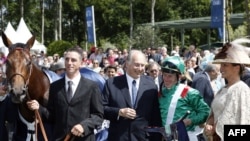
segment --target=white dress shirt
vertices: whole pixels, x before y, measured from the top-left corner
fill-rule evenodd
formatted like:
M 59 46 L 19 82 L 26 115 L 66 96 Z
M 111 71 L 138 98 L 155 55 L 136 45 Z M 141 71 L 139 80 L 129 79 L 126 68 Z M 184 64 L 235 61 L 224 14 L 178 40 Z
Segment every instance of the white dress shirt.
M 73 93 L 72 98 L 74 96 L 76 89 L 79 83 L 81 78 L 81 74 L 79 72 L 79 75 L 78 75 L 72 79 L 70 79 L 66 76 L 68 75 L 65 75 L 65 84 L 66 88 L 65 86 L 66 92 L 68 88 L 68 81 L 72 81 L 73 82 L 72 87 L 72 91 Z

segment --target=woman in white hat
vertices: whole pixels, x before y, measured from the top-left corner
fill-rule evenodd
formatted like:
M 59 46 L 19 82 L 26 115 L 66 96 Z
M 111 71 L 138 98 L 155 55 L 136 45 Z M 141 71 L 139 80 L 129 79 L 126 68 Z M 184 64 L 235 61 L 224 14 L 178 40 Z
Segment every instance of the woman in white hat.
M 225 44 L 222 49 L 215 57 L 213 63 L 221 64 L 221 68 L 220 70 L 223 78 L 225 78 L 227 82 L 225 86 L 220 90 L 219 90 L 214 99 L 211 106 L 211 112 L 209 117 L 207 120 L 206 125 L 204 130 L 204 134 L 208 140 L 219 141 L 224 141 L 224 125 L 241 125 L 250 123 L 250 91 L 249 87 L 242 81 L 241 82 L 240 77 L 243 73 L 246 64 L 250 64 L 250 60 L 247 52 L 247 47 L 240 45 L 245 42 L 250 43 L 250 40 L 244 39 L 238 39 L 230 43 Z

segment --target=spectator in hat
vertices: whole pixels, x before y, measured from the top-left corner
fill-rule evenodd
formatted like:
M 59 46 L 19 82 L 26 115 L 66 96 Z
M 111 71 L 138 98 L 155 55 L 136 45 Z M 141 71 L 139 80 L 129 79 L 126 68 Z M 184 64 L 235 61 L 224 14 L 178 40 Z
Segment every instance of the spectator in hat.
M 250 65 L 250 59 L 247 52 L 247 48 L 241 44 L 245 43 L 249 43 L 250 41 L 249 39 L 236 39 L 230 43 L 226 43 L 218 54 L 216 54 L 213 63 L 217 64 L 221 64 L 220 69 L 221 75 L 226 81 L 226 85 L 221 89 L 217 92 L 211 105 L 211 110 L 209 118 L 207 120 L 206 125 L 204 130 L 204 134 L 208 139 L 216 141 L 219 140 L 224 140 L 224 125 L 245 125 L 250 123 L 250 101 L 249 97 L 250 95 L 250 91 L 248 85 L 241 80 L 241 77 L 245 68 L 245 65 Z
M 56 63 L 55 63 L 53 67 L 55 73 L 59 75 L 60 76 L 65 73 L 65 66 L 64 62 L 60 61 Z

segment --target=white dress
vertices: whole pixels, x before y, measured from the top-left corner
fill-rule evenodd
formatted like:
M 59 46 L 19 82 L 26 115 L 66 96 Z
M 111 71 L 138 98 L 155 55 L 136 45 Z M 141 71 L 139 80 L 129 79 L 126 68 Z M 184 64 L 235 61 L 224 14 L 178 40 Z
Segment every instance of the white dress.
M 227 88 L 222 88 L 215 97 L 212 103 L 211 107 L 213 111 L 214 117 L 214 121 L 216 125 L 216 132 L 220 137 L 223 141 L 224 139 L 224 125 L 229 124 L 233 125 L 236 124 L 250 124 L 250 90 L 248 86 L 242 81 L 240 81 Z

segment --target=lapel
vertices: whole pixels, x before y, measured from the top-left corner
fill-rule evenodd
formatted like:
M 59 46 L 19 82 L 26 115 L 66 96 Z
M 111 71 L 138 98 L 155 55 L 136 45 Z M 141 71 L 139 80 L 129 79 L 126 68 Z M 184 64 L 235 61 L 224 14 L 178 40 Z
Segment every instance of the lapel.
M 138 89 L 137 96 L 135 104 L 135 107 L 134 107 L 136 110 L 138 103 L 139 99 L 142 97 L 144 90 L 144 86 L 147 85 L 146 80 L 145 81 L 144 77 L 141 76 L 140 79 L 139 88 Z
M 209 79 L 209 78 L 204 70 L 202 73 L 205 77 L 205 79 L 206 77 L 208 81 Z
M 77 87 L 76 88 L 75 92 L 70 102 L 68 103 L 72 103 L 72 102 L 80 100 L 80 98 L 79 98 L 83 92 L 82 88 L 85 87 L 82 85 L 88 82 L 84 82 L 84 79 L 81 75 L 81 78 Z
M 121 79 L 117 79 L 117 80 L 118 81 L 114 80 L 114 84 L 120 84 L 121 86 L 117 88 L 120 89 L 121 93 L 125 100 L 127 105 L 129 105 L 131 108 L 132 106 L 131 100 L 130 93 L 127 80 L 126 75 L 122 75 Z M 117 78 L 119 78 L 118 76 Z
M 209 77 L 205 72 L 204 70 L 203 73 L 202 73 L 208 81 L 208 87 L 209 87 L 211 91 L 213 91 L 212 88 L 211 81 Z
M 62 95 L 63 99 L 67 102 L 68 102 L 67 96 L 67 92 L 66 88 L 67 90 L 65 82 L 66 81 L 65 78 L 64 76 L 60 81 L 59 79 L 60 83 L 60 84 L 57 85 L 61 87 L 57 87 L 58 91 L 59 94 Z

